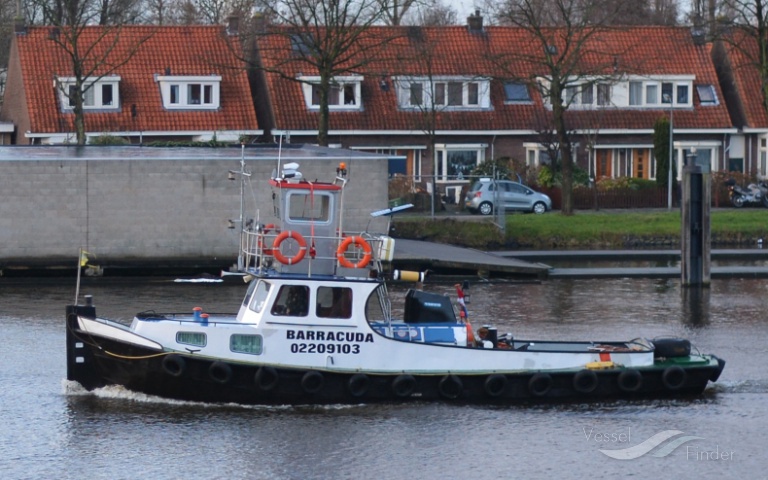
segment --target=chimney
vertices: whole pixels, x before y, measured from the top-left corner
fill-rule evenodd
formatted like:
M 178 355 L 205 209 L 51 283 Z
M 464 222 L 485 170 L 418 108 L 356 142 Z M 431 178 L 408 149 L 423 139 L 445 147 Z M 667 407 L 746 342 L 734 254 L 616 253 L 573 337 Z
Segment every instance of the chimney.
M 483 18 L 480 14 L 479 8 L 474 14 L 467 17 L 467 21 L 468 29 L 470 33 L 482 33 L 483 29 Z
M 700 46 L 706 44 L 706 29 L 703 20 L 699 15 L 694 18 L 693 26 L 691 32 L 692 38 L 694 45 Z
M 240 20 L 239 16 L 228 16 L 227 34 L 231 36 L 237 36 L 239 33 L 239 26 Z
M 14 20 L 14 33 L 18 35 L 23 35 L 27 34 L 27 26 L 24 16 L 17 16 Z

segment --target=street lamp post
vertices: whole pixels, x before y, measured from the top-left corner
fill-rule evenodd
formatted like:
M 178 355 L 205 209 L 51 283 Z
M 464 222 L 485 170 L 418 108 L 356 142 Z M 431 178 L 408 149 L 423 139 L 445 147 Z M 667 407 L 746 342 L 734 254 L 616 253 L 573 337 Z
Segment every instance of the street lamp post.
M 668 209 L 672 210 L 672 171 L 674 163 L 673 158 L 674 153 L 673 142 L 673 104 L 671 95 L 665 94 L 662 98 L 670 104 L 669 148 L 668 171 Z

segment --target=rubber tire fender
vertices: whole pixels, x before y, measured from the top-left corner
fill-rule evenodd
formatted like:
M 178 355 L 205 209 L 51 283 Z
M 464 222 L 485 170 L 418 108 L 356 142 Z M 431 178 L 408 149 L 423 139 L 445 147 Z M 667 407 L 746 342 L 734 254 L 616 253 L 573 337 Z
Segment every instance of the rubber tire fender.
M 573 378 L 573 389 L 579 393 L 586 394 L 592 393 L 599 386 L 599 379 L 597 375 L 593 370 L 583 369 L 576 373 Z
M 349 380 L 347 385 L 349 393 L 354 397 L 361 397 L 367 394 L 371 384 L 371 380 L 368 375 L 359 373 L 351 376 Z
M 165 373 L 171 376 L 176 378 L 181 377 L 185 373 L 186 369 L 186 362 L 184 358 L 175 354 L 171 354 L 164 357 L 162 361 L 162 367 Z
M 460 377 L 450 374 L 445 376 L 438 382 L 438 389 L 440 394 L 444 397 L 450 399 L 457 399 L 463 392 L 463 383 Z
M 278 384 L 280 379 L 279 374 L 274 367 L 262 366 L 257 371 L 254 377 L 254 380 L 258 388 L 264 391 L 272 391 Z
M 392 390 L 395 396 L 400 398 L 404 398 L 409 396 L 415 391 L 417 384 L 416 378 L 411 375 L 407 374 L 397 376 L 392 383 Z
M 233 373 L 231 367 L 227 364 L 223 362 L 219 361 L 215 361 L 209 366 L 208 373 L 211 379 L 220 384 L 227 384 L 232 378 Z
M 528 383 L 528 387 L 529 391 L 533 396 L 538 397 L 542 397 L 546 395 L 551 389 L 553 385 L 553 379 L 549 374 L 545 373 L 535 373 L 530 379 Z
M 636 392 L 642 387 L 643 381 L 643 376 L 638 370 L 630 368 L 621 372 L 618 376 L 617 379 L 618 386 L 621 391 L 629 393 Z
M 318 371 L 312 370 L 306 372 L 303 376 L 301 381 L 301 385 L 303 389 L 306 393 L 314 394 L 320 391 L 324 385 L 325 381 L 323 374 Z
M 486 394 L 491 397 L 499 397 L 505 392 L 508 385 L 508 380 L 505 375 L 497 374 L 492 374 L 487 377 L 484 382 L 483 386 Z
M 664 370 L 662 377 L 662 382 L 665 387 L 666 388 L 671 391 L 676 391 L 683 387 L 687 378 L 687 373 L 680 366 L 672 365 Z

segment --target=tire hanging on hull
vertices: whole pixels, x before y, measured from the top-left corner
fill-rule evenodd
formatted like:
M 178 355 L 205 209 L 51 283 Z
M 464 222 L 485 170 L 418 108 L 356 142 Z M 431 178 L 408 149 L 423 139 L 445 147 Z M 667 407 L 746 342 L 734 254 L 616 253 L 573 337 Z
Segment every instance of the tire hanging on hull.
M 162 361 L 162 367 L 164 372 L 171 376 L 176 378 L 181 377 L 185 373 L 186 369 L 186 362 L 184 358 L 175 354 L 171 354 L 164 357 Z

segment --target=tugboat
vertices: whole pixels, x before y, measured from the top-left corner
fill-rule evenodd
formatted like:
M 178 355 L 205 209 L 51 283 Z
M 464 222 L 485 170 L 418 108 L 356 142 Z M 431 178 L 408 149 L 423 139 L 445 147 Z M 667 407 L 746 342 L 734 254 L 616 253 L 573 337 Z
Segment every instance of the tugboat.
M 268 222 L 243 222 L 240 267 L 250 284 L 237 314 L 205 313 L 198 306 L 185 313 L 139 312 L 129 326 L 97 316 L 89 295 L 84 304 L 66 306 L 67 378 L 90 390 L 112 385 L 159 397 L 191 401 L 275 405 L 350 404 L 383 402 L 430 401 L 502 404 L 531 401 L 600 401 L 613 398 L 664 397 L 701 394 L 709 382 L 716 382 L 726 363 L 713 355 L 695 353 L 686 339 L 635 339 L 627 341 L 568 341 L 520 340 L 486 325 L 474 332 L 466 318 L 461 285 L 457 285 L 458 303 L 446 296 L 413 288 L 405 296 L 402 318 L 394 318 L 386 283 L 396 280 L 424 282 L 424 273 L 386 270 L 393 257 L 394 240 L 386 235 L 343 232 L 344 191 L 348 181 L 343 163 L 329 183 L 303 180 L 297 164 L 288 164 L 268 180 L 273 191 L 275 219 Z

